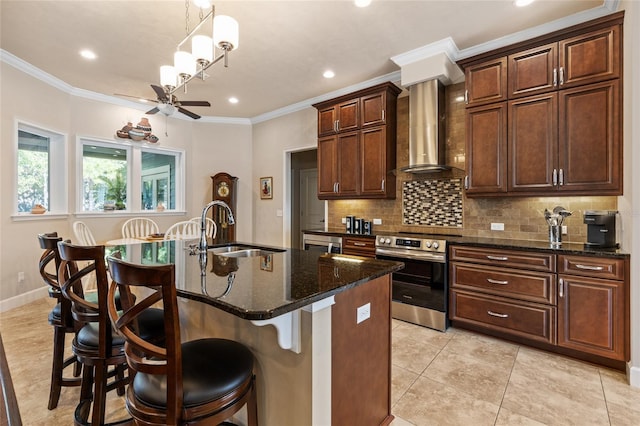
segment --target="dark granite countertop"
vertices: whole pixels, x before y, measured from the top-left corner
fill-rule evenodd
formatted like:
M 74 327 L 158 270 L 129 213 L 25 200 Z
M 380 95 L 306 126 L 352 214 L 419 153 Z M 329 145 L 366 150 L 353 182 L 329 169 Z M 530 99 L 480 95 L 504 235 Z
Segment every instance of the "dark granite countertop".
M 607 248 L 589 247 L 582 243 L 576 243 L 564 242 L 559 246 L 551 246 L 549 242 L 545 241 L 507 239 L 474 237 L 469 237 L 450 235 L 418 234 L 419 233 L 396 233 L 382 232 L 376 235 L 405 235 L 409 238 L 413 237 L 418 238 L 442 239 L 447 240 L 449 244 L 454 244 L 483 247 L 489 247 L 507 249 L 518 249 L 542 251 L 549 251 L 558 254 L 587 255 L 596 256 L 619 257 L 629 257 L 630 254 L 619 249 L 615 248 Z M 307 231 L 306 229 L 305 233 L 320 235 L 345 236 L 358 236 L 375 238 L 375 235 L 348 234 L 341 232 L 328 232 L 316 230 Z
M 176 240 L 114 246 L 108 248 L 109 253 L 120 249 L 125 260 L 145 264 L 176 264 L 176 284 L 179 296 L 203 302 L 247 320 L 266 320 L 293 311 L 402 268 L 402 263 L 342 255 L 325 254 L 314 251 L 265 247 L 274 250 L 267 255 L 231 258 L 209 253 L 205 277 L 201 277 L 198 256 L 189 255 L 188 242 Z

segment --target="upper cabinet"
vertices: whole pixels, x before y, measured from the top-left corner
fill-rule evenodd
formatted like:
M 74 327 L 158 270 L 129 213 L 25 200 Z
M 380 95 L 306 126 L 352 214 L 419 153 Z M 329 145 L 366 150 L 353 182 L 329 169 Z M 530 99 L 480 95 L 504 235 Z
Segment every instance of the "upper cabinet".
M 468 196 L 497 196 L 600 195 L 622 195 L 622 139 L 621 86 L 622 52 L 621 48 L 623 11 L 612 15 L 512 46 L 461 61 L 460 65 L 465 68 L 467 113 L 467 173 L 465 184 Z
M 318 197 L 322 199 L 395 198 L 395 176 L 392 172 L 395 167 L 396 147 L 396 111 L 397 97 L 401 89 L 391 83 L 385 83 L 314 105 L 318 111 Z

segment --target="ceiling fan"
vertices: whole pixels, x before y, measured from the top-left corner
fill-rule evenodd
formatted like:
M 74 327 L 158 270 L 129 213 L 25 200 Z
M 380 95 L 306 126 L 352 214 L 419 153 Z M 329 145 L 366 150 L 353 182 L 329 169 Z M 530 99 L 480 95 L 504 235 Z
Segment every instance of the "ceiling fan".
M 198 119 L 202 117 L 182 107 L 185 106 L 203 106 L 208 107 L 212 105 L 207 101 L 179 101 L 176 96 L 172 94 L 168 95 L 161 86 L 151 84 L 151 86 L 156 93 L 158 100 L 146 99 L 144 100 L 157 103 L 157 106 L 146 112 L 146 114 L 153 114 L 160 112 L 167 116 L 172 115 L 176 109 L 180 112 L 194 119 Z M 116 94 L 118 96 L 131 97 L 129 98 L 141 99 L 138 97 L 132 96 L 130 95 Z

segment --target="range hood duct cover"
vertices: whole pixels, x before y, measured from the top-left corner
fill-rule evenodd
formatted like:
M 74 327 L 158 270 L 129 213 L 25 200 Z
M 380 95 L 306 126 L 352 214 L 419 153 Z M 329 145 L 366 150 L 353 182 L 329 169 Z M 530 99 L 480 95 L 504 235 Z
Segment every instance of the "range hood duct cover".
M 446 143 L 445 120 L 446 121 L 444 87 L 438 79 L 432 79 L 409 87 L 409 166 L 399 169 L 403 172 L 412 173 L 428 173 L 452 169 L 445 164 L 445 147 Z

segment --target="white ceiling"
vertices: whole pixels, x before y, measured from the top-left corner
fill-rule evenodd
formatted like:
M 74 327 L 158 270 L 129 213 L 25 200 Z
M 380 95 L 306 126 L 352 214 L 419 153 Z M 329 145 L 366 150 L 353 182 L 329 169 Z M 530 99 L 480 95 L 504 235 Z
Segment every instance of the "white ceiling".
M 600 14 L 611 13 L 618 3 L 612 0 L 567 0 L 540 0 L 525 8 L 516 8 L 511 0 L 427 1 L 373 0 L 372 5 L 363 9 L 355 7 L 352 0 L 316 1 L 260 1 L 215 1 L 216 13 L 234 16 L 240 24 L 240 47 L 230 54 L 228 69 L 219 63 L 209 69 L 210 78 L 205 81 L 195 80 L 188 85 L 188 93 L 177 93 L 179 100 L 209 100 L 211 107 L 188 107 L 202 116 L 217 117 L 254 118 L 294 104 L 313 99 L 399 71 L 399 67 L 389 58 L 451 37 L 464 57 L 478 50 L 478 45 L 506 37 L 505 42 L 513 41 L 508 36 L 518 32 L 536 30 L 547 23 L 572 22 L 595 11 Z M 159 66 L 170 63 L 177 44 L 185 35 L 185 0 L 157 1 L 123 1 L 71 0 L 61 1 L 1 0 L 0 48 L 75 88 L 108 95 L 117 93 L 156 99 L 149 84 L 159 84 Z M 81 48 L 90 48 L 98 54 L 97 60 L 89 63 L 77 54 Z M 190 6 L 191 28 L 197 23 L 198 8 Z M 334 79 L 323 79 L 322 71 L 332 68 L 336 74 Z M 234 106 L 226 101 L 232 95 L 241 101 Z

